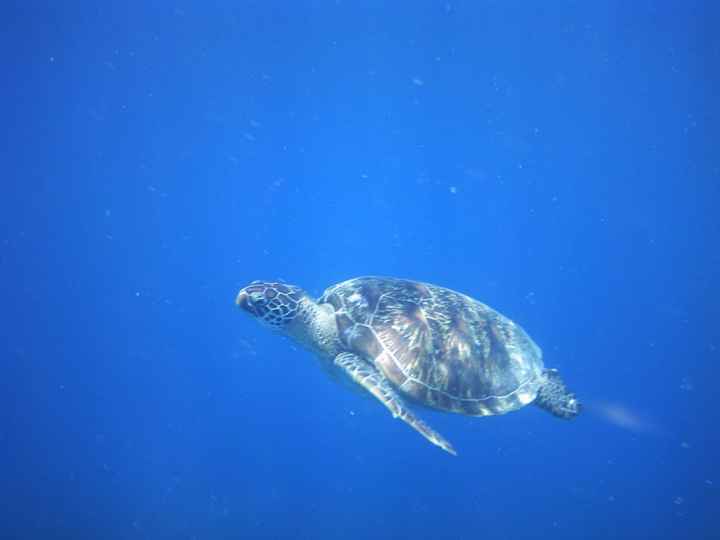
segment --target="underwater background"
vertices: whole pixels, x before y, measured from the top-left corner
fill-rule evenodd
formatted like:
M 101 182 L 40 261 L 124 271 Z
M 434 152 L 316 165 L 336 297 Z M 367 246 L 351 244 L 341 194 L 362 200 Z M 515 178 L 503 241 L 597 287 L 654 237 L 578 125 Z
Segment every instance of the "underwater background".
M 3 126 L 0 234 L 2 405 L 0 436 L 0 539 L 81 539 L 720 539 L 719 403 L 720 315 L 719 5 L 715 2 L 345 1 L 7 2 L 2 20 Z M 504 416 L 473 418 L 417 409 L 418 414 L 453 443 L 460 455 L 451 457 L 393 418 L 379 403 L 330 380 L 310 353 L 259 326 L 233 305 L 238 289 L 255 279 L 288 281 L 318 297 L 328 285 L 365 274 L 405 277 L 456 289 L 489 304 L 525 327 L 585 406 L 582 416 L 565 423 L 532 406 Z

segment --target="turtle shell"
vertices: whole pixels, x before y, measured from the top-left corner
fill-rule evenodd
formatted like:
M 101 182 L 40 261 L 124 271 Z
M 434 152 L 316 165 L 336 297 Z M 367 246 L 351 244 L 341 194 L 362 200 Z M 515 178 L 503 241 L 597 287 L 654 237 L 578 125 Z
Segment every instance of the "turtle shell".
M 331 304 L 335 310 L 340 339 L 344 348 L 365 358 L 376 366 L 402 393 L 427 406 L 442 410 L 476 416 L 500 414 L 517 409 L 533 401 L 541 384 L 543 367 L 541 351 L 521 327 L 489 307 L 467 296 L 444 288 L 408 280 L 376 277 L 361 277 L 328 288 L 318 302 Z

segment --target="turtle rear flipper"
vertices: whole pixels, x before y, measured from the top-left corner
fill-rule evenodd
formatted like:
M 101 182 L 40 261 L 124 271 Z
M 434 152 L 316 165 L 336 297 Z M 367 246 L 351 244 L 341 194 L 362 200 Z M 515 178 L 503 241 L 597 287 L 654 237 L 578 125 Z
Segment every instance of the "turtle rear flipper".
M 574 394 L 568 391 L 557 370 L 553 369 L 544 369 L 543 373 L 545 381 L 540 387 L 538 391 L 537 397 L 534 403 L 557 417 L 568 419 L 572 419 L 580 413 L 582 406 Z
M 458 455 L 451 444 L 408 409 L 401 398 L 383 375 L 357 355 L 350 353 L 342 353 L 335 356 L 334 363 L 345 371 L 351 379 L 368 391 L 388 408 L 395 418 L 399 418 L 412 427 L 432 443 L 453 455 Z

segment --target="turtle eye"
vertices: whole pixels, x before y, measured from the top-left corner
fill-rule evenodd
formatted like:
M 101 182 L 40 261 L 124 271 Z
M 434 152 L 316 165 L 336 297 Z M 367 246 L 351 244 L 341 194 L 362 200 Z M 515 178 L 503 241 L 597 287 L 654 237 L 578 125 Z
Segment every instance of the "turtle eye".
M 267 302 L 266 296 L 263 292 L 257 291 L 249 292 L 248 297 L 252 305 L 263 305 Z

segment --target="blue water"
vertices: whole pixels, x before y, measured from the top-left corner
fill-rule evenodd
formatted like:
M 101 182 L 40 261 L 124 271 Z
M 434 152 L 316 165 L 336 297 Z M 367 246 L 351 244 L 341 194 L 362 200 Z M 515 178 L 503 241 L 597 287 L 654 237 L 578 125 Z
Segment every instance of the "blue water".
M 719 10 L 715 2 L 362 2 L 318 1 L 289 2 L 36 2 L 6 8 L 2 21 L 3 127 L 0 232 L 2 403 L 0 438 L 0 537 L 4 539 L 579 539 L 720 539 L 720 494 L 718 386 L 720 351 L 720 204 Z M 286 280 L 317 296 L 332 284 L 361 274 L 407 277 L 456 289 L 491 305 L 524 326 L 587 407 L 578 419 L 565 423 L 532 406 L 501 417 L 475 418 L 417 411 L 459 450 L 455 458 L 431 445 L 372 400 L 329 379 L 311 355 L 240 314 L 233 302 L 238 289 L 255 279 Z

